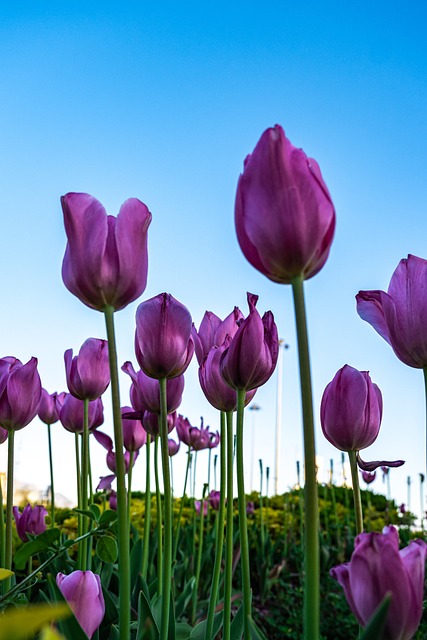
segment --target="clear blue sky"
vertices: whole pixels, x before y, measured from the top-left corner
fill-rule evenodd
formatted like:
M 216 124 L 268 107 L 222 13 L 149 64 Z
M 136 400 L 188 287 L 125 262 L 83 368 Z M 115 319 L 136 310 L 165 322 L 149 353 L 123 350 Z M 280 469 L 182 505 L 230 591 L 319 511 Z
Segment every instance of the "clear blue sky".
M 198 327 L 206 308 L 224 317 L 236 304 L 246 310 L 246 290 L 259 294 L 259 311 L 273 310 L 282 336 L 291 346 L 285 354 L 281 489 L 295 483 L 295 461 L 302 458 L 300 406 L 293 312 L 290 289 L 268 281 L 248 264 L 239 249 L 234 232 L 233 213 L 236 183 L 245 159 L 266 127 L 281 123 L 292 142 L 318 160 L 337 209 L 337 230 L 329 261 L 320 274 L 306 284 L 317 417 L 322 390 L 344 363 L 369 371 L 384 393 L 383 431 L 365 458 L 405 458 L 406 466 L 391 472 L 392 493 L 406 503 L 406 475 L 413 476 L 412 507 L 418 509 L 418 473 L 425 468 L 425 417 L 422 374 L 401 364 L 384 341 L 356 315 L 354 297 L 359 289 L 386 289 L 395 266 L 408 252 L 427 258 L 427 183 L 425 177 L 425 145 L 427 137 L 426 30 L 427 9 L 421 1 L 404 7 L 398 3 L 282 2 L 209 3 L 87 2 L 24 2 L 0 5 L 0 130 L 2 311 L 0 353 L 25 360 L 37 355 L 43 384 L 49 391 L 66 389 L 62 352 L 71 347 L 77 350 L 88 336 L 104 337 L 103 316 L 86 308 L 63 287 L 60 272 L 65 243 L 59 197 L 68 191 L 86 191 L 98 197 L 112 214 L 128 196 L 140 197 L 154 214 L 149 237 L 149 280 L 144 299 L 166 290 L 188 306 Z M 37 420 L 17 436 L 17 478 L 49 484 L 45 428 Z M 256 416 L 255 452 L 267 465 L 274 466 L 275 378 L 255 397 L 262 410 Z M 58 490 L 69 495 L 73 490 L 73 438 L 58 425 L 54 433 Z M 182 410 L 195 424 L 202 414 L 214 429 L 219 421 L 198 388 L 196 364 L 189 369 Z M 120 361 L 132 359 L 135 303 L 117 315 Z M 341 458 L 322 437 L 317 419 L 317 451 L 328 460 Z M 94 452 L 94 477 L 104 473 L 103 452 Z M 143 465 L 135 469 L 135 485 L 143 483 Z M 127 402 L 128 382 L 123 375 L 122 401 Z M 184 454 L 175 461 L 177 484 Z M 2 447 L 0 465 L 4 465 L 6 452 Z M 113 432 L 109 417 L 104 430 Z M 377 479 L 374 491 L 385 487 Z

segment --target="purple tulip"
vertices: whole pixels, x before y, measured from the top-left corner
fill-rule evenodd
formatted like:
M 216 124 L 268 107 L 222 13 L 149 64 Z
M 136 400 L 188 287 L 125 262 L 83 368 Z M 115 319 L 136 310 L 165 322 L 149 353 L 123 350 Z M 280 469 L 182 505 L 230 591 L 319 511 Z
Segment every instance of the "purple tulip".
M 335 230 L 335 213 L 329 192 L 324 182 L 317 162 L 307 157 L 303 151 L 294 147 L 286 137 L 282 128 L 278 124 L 263 133 L 253 153 L 246 158 L 243 172 L 238 181 L 235 208 L 235 222 L 238 241 L 247 260 L 259 271 L 275 282 L 290 284 L 293 278 L 300 275 L 305 279 L 309 279 L 320 271 L 328 257 Z
M 234 389 L 243 389 L 249 391 L 265 384 L 272 374 L 276 365 L 278 354 L 278 334 L 273 315 L 270 311 L 264 314 L 263 319 L 255 308 L 259 296 L 247 293 L 250 313 L 241 323 L 229 346 L 222 355 L 220 362 L 221 373 L 226 382 Z
M 213 509 L 217 511 L 219 510 L 220 502 L 220 492 L 215 490 L 213 490 L 209 493 L 208 500 L 212 509 Z
M 370 446 L 376 439 L 380 429 L 382 414 L 382 397 L 381 392 L 377 385 L 372 382 L 368 372 L 357 370 L 347 364 L 338 371 L 333 379 L 326 387 L 321 402 L 321 426 L 326 439 L 337 448 L 343 451 L 358 451 Z
M 223 353 L 229 346 L 231 342 L 231 337 L 227 336 L 221 346 L 213 346 L 207 354 L 199 368 L 199 379 L 201 387 L 207 399 L 211 405 L 220 411 L 235 411 L 237 407 L 237 395 L 236 390 L 226 383 L 221 373 L 220 363 Z M 246 393 L 245 405 L 249 404 L 256 392 L 256 388 Z
M 45 389 L 42 389 L 42 394 L 38 412 L 38 416 L 41 421 L 48 425 L 56 423 L 59 419 L 59 413 L 66 395 L 68 395 L 65 392 L 49 394 Z
M 147 233 L 152 217 L 145 204 L 134 198 L 127 200 L 121 207 L 117 217 L 108 215 L 100 202 L 90 195 L 82 193 L 69 193 L 61 198 L 66 233 L 68 241 L 62 267 L 62 275 L 65 286 L 86 305 L 101 312 L 109 304 L 116 310 L 122 309 L 141 295 L 146 288 L 148 263 L 147 244 Z
M 194 504 L 195 508 L 195 512 L 199 515 L 201 514 L 201 509 L 202 501 L 198 500 L 195 500 Z M 203 501 L 203 515 L 206 516 L 208 512 L 208 503 L 207 501 Z
M 426 542 L 418 539 L 412 542 L 405 548 L 399 551 L 399 537 L 396 529 L 391 526 L 385 528 L 382 533 L 361 533 L 355 540 L 355 547 L 350 562 L 334 567 L 330 573 L 342 586 L 349 606 L 360 624 L 365 626 L 388 592 L 391 593 L 391 602 L 388 610 L 384 632 L 379 640 L 410 640 L 414 635 L 420 623 L 422 614 L 425 564 L 427 552 Z
M 175 442 L 173 439 L 169 438 L 168 441 L 168 453 L 170 457 L 171 457 L 175 456 L 178 452 L 180 448 L 180 442 Z
M 252 501 L 248 501 L 246 505 L 246 513 L 248 516 L 252 516 L 254 514 L 255 510 L 255 506 L 253 502 Z
M 176 420 L 176 425 L 177 431 L 180 441 L 190 447 L 195 451 L 197 451 L 209 448 L 213 448 L 219 444 L 219 436 L 218 432 L 214 433 L 209 431 L 209 429 L 204 427 L 203 418 L 201 418 L 201 428 L 194 427 L 191 425 L 188 419 L 179 414 Z
M 84 401 L 76 398 L 70 394 L 66 394 L 61 408 L 59 412 L 60 421 L 64 428 L 73 433 L 83 433 L 84 427 Z M 93 431 L 104 422 L 102 398 L 97 399 L 89 402 L 88 412 L 89 424 L 89 429 Z
M 48 514 L 47 510 L 42 506 L 38 505 L 33 507 L 28 503 L 21 514 L 17 506 L 12 507 L 15 520 L 17 532 L 20 539 L 24 542 L 28 541 L 27 533 L 38 535 L 44 532 L 46 528 L 45 518 Z
M 142 423 L 145 430 L 154 438 L 159 437 L 160 429 L 160 417 L 158 413 L 154 413 L 149 411 L 145 411 L 143 415 Z M 176 412 L 167 415 L 167 423 L 168 433 L 171 433 L 175 426 L 176 416 Z
M 212 312 L 206 310 L 198 332 L 193 324 L 192 329 L 192 334 L 195 344 L 195 348 L 196 356 L 200 366 L 208 354 L 212 347 L 220 347 L 224 342 L 227 335 L 231 338 L 234 336 L 238 329 L 240 321 L 244 317 L 241 311 L 236 306 L 233 311 L 222 321 Z
M 160 414 L 160 390 L 158 380 L 148 376 L 141 369 L 136 373 L 131 362 L 127 362 L 122 366 L 122 370 L 130 376 L 132 380 L 130 395 L 132 405 L 135 410 L 141 412 L 148 411 Z M 167 413 L 173 413 L 181 404 L 184 387 L 184 376 L 181 375 L 167 380 L 166 386 L 167 392 Z
M 68 349 L 64 354 L 67 383 L 70 393 L 75 397 L 81 399 L 95 400 L 103 394 L 110 382 L 110 374 L 108 348 L 108 341 L 94 338 L 89 338 L 83 344 L 78 355 L 73 358 L 73 353 L 72 349 Z
M 2 427 L 0 427 L 0 445 L 4 443 L 7 440 L 8 436 L 8 431 Z
M 174 378 L 184 373 L 190 362 L 194 352 L 194 341 L 191 335 L 192 323 L 191 316 L 187 308 L 169 294 L 163 293 L 139 305 L 136 314 L 135 352 L 139 364 L 142 370 L 149 376 L 157 379 Z
M 427 290 L 425 284 L 427 280 L 427 260 L 411 255 L 401 261 L 392 276 L 387 293 L 382 291 L 360 291 L 356 297 L 358 313 L 362 319 L 367 321 L 391 346 L 398 358 L 407 365 L 416 368 L 423 368 L 427 366 Z
M 115 491 L 111 490 L 109 497 L 109 506 L 111 510 L 117 511 L 117 494 Z
M 96 487 L 96 491 L 109 490 L 111 490 L 112 484 L 115 479 L 116 479 L 116 475 L 115 474 L 111 474 L 106 476 L 100 477 L 100 481 Z
M 140 420 L 128 419 L 123 416 L 132 411 L 132 407 L 122 407 L 121 410 L 122 418 L 123 440 L 124 447 L 127 451 L 132 452 L 140 451 L 138 450 L 146 444 L 147 437 L 147 433 L 143 427 Z
M 41 398 L 42 389 L 39 375 L 37 369 L 37 360 L 34 356 L 25 364 L 13 357 L 0 358 L 0 426 L 8 430 L 18 430 L 28 425 L 37 414 Z
M 371 484 L 376 478 L 376 471 L 372 472 L 362 470 L 361 473 L 363 479 L 366 484 Z
M 73 612 L 79 624 L 88 637 L 91 638 L 100 625 L 104 617 L 105 611 L 105 606 L 100 577 L 91 571 L 83 571 L 77 570 L 66 576 L 61 573 L 57 574 L 56 581 L 58 586 Z
M 113 474 L 117 475 L 116 458 L 116 453 L 112 450 L 107 452 L 106 458 L 106 462 L 107 466 Z M 125 471 L 126 475 L 129 471 L 130 465 L 130 451 L 126 451 L 124 454 L 124 461 Z M 138 456 L 138 450 L 134 454 L 133 463 L 132 467 L 135 463 Z
M 106 434 L 98 430 L 94 430 L 93 434 L 95 438 L 107 451 L 106 462 L 109 469 L 116 475 L 116 454 L 113 450 L 113 442 L 111 438 Z M 130 465 L 130 451 L 126 451 L 124 454 L 125 473 L 128 473 Z M 97 488 L 103 489 L 108 487 L 105 482 L 99 484 Z M 138 456 L 138 451 L 135 451 L 133 462 L 134 464 Z M 109 478 L 109 475 L 103 479 Z

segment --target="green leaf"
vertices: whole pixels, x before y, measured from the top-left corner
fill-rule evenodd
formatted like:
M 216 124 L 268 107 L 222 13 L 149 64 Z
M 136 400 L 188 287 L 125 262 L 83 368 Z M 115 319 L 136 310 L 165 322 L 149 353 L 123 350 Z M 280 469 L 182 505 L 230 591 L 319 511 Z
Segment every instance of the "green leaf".
M 205 636 L 205 632 L 207 623 L 207 620 L 203 620 L 192 630 L 190 636 L 191 640 L 204 640 Z M 212 637 L 215 638 L 218 634 L 222 626 L 223 622 L 223 611 L 220 611 L 215 614 L 214 619 L 213 632 Z
M 230 630 L 230 640 L 239 640 L 242 638 L 244 629 L 243 605 L 243 603 L 238 610 L 236 614 L 231 623 Z
M 70 615 L 70 610 L 67 604 L 59 604 L 54 606 L 46 604 L 41 604 L 25 607 L 11 608 L 1 615 L 0 640 L 24 640 L 29 636 L 34 634 L 47 624 L 54 620 L 58 621 L 65 618 Z
M 257 626 L 255 622 L 251 619 L 249 620 L 250 628 L 250 638 L 254 640 L 267 640 L 267 639 L 264 633 Z
M 102 535 L 98 540 L 96 546 L 96 553 L 100 560 L 106 563 L 113 563 L 117 560 L 118 554 L 118 548 L 116 540 L 112 537 L 108 535 Z
M 101 514 L 101 511 L 98 505 L 96 504 L 91 504 L 89 507 L 89 509 L 93 515 L 94 518 L 96 522 L 98 522 L 100 518 Z
M 111 628 L 110 634 L 109 636 L 109 640 L 120 640 L 120 636 L 118 628 L 115 624 Z
M 192 627 L 188 624 L 184 622 L 180 622 L 182 623 L 177 623 L 175 627 L 175 636 L 176 640 L 188 640 L 191 636 L 192 631 Z
M 176 617 L 179 619 L 182 615 L 192 597 L 196 584 L 195 577 L 193 577 L 186 583 L 182 592 L 178 598 L 176 602 Z
M 386 619 L 391 600 L 391 593 L 388 593 L 377 608 L 368 623 L 360 639 L 361 640 L 376 640 L 381 637 L 386 621 Z
M 137 578 L 141 571 L 142 561 L 142 555 L 143 551 L 142 538 L 139 538 L 133 546 L 130 556 L 131 580 L 131 589 L 133 590 L 136 584 Z
M 117 512 L 113 510 L 110 509 L 103 511 L 99 519 L 98 524 L 102 526 L 107 526 L 117 520 Z
M 139 621 L 136 640 L 159 640 L 159 631 L 151 609 L 151 605 L 143 590 L 140 593 L 138 607 L 138 621 Z
M 29 542 L 23 544 L 15 554 L 14 561 L 17 569 L 23 569 L 31 556 L 42 551 L 48 550 L 60 537 L 60 530 L 56 528 L 50 529 L 41 534 L 35 539 Z
M 73 511 L 77 513 L 85 516 L 90 519 L 95 521 L 96 519 L 95 514 L 90 509 L 86 510 L 78 509 L 79 508 L 74 508 Z

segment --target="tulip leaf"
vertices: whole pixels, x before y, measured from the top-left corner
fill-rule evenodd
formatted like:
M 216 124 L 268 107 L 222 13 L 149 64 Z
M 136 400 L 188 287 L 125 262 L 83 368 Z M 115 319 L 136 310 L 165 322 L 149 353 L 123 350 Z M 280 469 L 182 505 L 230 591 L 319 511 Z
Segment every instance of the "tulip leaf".
M 184 622 L 180 622 L 182 623 L 177 623 L 175 627 L 175 640 L 187 640 L 191 637 L 192 627 L 188 624 Z
M 387 615 L 391 600 L 391 595 L 389 592 L 384 598 L 373 614 L 364 630 L 363 634 L 360 636 L 360 640 L 376 640 L 381 637 L 385 626 Z
M 152 612 L 150 603 L 143 590 L 140 593 L 138 605 L 138 620 L 139 622 L 137 632 L 136 640 L 158 640 L 160 634 Z
M 109 509 L 106 509 L 100 516 L 98 524 L 103 526 L 107 526 L 111 523 L 115 522 L 117 519 L 117 512 L 113 510 Z
M 196 582 L 194 575 L 186 584 L 182 592 L 177 599 L 176 604 L 176 617 L 179 619 L 183 613 L 192 597 L 195 588 Z
M 230 628 L 230 640 L 240 640 L 243 636 L 244 626 L 243 607 L 243 603 L 238 610 L 231 623 Z
M 118 548 L 116 540 L 112 537 L 108 535 L 102 535 L 98 540 L 96 546 L 96 553 L 100 560 L 106 563 L 113 563 L 117 560 L 118 554 Z
M 194 640 L 204 640 L 206 630 L 207 620 L 203 620 L 198 624 L 193 629 L 190 634 L 189 639 Z M 215 638 L 218 634 L 222 626 L 223 622 L 223 611 L 218 611 L 214 617 L 214 621 L 212 637 Z
M 267 640 L 266 636 L 263 633 L 252 619 L 249 620 L 250 630 L 250 638 L 253 640 Z
M 142 538 L 138 538 L 138 539 L 133 546 L 130 556 L 131 580 L 131 587 L 133 591 L 138 577 L 140 575 L 142 563 L 142 554 L 143 550 L 142 545 Z
M 10 577 L 13 575 L 13 572 L 9 570 L 1 568 L 0 571 L 0 581 L 1 581 Z
M 32 605 L 25 607 L 10 608 L 1 615 L 0 640 L 26 640 L 27 637 L 34 634 L 47 624 L 54 620 L 57 621 L 70 615 L 69 606 L 63 603 L 54 606 L 47 604 Z

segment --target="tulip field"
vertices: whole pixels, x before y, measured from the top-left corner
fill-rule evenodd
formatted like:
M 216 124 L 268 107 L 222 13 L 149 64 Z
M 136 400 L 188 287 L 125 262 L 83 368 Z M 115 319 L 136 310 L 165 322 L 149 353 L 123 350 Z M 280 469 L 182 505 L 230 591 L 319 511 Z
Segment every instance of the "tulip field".
M 80 302 L 103 316 L 106 338 L 86 338 L 77 354 L 67 348 L 64 358 L 67 391 L 51 392 L 43 388 L 35 355 L 25 364 L 15 356 L 0 357 L 0 441 L 7 451 L 7 481 L 0 502 L 0 639 L 86 640 L 212 640 L 319 639 L 400 640 L 427 638 L 427 615 L 424 611 L 424 581 L 427 550 L 423 518 L 419 527 L 413 514 L 381 495 L 359 488 L 360 477 L 370 487 L 378 472 L 386 478 L 405 461 L 369 460 L 366 451 L 378 438 L 383 414 L 382 392 L 369 373 L 344 364 L 323 391 L 319 416 L 323 435 L 350 465 L 351 484 L 318 483 L 309 338 L 305 304 L 305 281 L 314 277 L 326 263 L 334 237 L 336 216 L 332 199 L 317 162 L 291 143 L 279 124 L 266 130 L 246 160 L 236 188 L 235 227 L 241 251 L 250 264 L 273 283 L 291 287 L 298 345 L 300 393 L 304 458 L 298 485 L 282 495 L 248 492 L 245 481 L 244 433 L 248 407 L 258 389 L 270 381 L 279 359 L 279 335 L 272 309 L 260 314 L 262 302 L 255 293 L 247 292 L 247 311 L 234 307 L 223 320 L 208 309 L 196 328 L 189 309 L 168 292 L 140 301 L 136 311 L 134 350 L 125 362 L 119 362 L 115 315 L 145 293 L 148 269 L 147 239 L 152 216 L 146 204 L 133 197 L 124 202 L 117 216 L 108 215 L 102 203 L 87 193 L 69 192 L 61 200 L 67 242 L 62 265 L 63 284 Z M 427 382 L 427 307 L 424 303 L 427 261 L 412 254 L 398 264 L 387 291 L 359 291 L 356 312 L 386 341 L 402 364 L 422 370 Z M 50 492 L 44 504 L 14 504 L 15 435 L 37 416 L 48 427 Z M 54 454 L 50 428 L 59 421 L 74 443 L 76 508 L 61 510 L 55 502 Z M 207 402 L 218 412 L 217 428 L 193 424 L 180 410 L 188 365 L 197 359 L 199 383 Z M 92 476 L 91 445 L 95 441 L 105 449 L 109 473 L 96 482 Z M 175 495 L 172 470 L 177 453 L 185 454 L 186 468 L 183 495 Z M 133 468 L 138 456 L 146 456 L 145 486 L 132 487 Z M 111 394 L 113 436 L 103 430 L 105 394 Z M 130 378 L 129 402 L 122 397 L 119 381 L 120 370 Z M 204 449 L 209 456 L 195 483 L 197 456 Z

